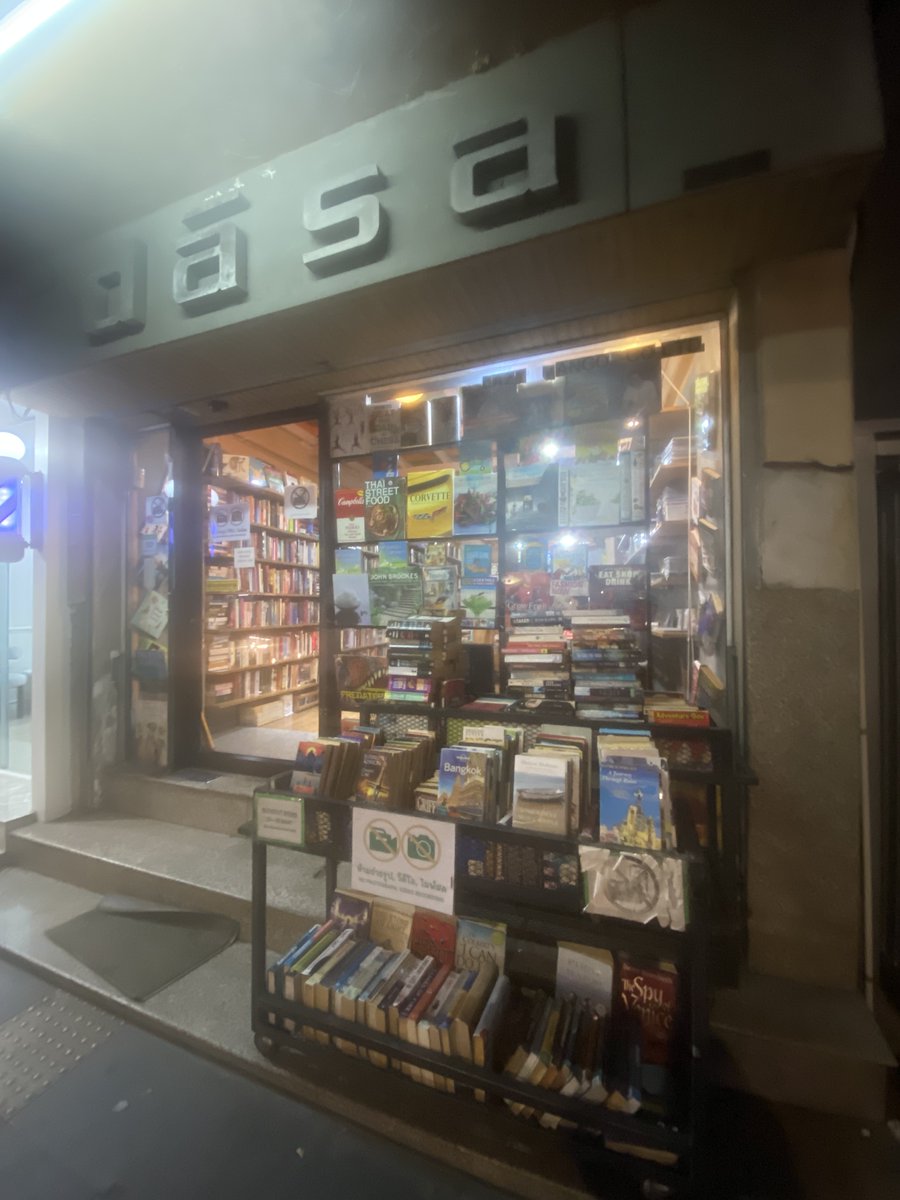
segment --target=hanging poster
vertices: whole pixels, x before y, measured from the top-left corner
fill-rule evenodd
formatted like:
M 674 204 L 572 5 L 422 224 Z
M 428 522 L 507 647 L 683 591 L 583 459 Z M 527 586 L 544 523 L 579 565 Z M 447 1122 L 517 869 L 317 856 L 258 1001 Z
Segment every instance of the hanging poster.
M 374 809 L 356 807 L 353 812 L 351 886 L 355 889 L 385 898 L 452 915 L 454 904 L 454 873 L 457 825 L 451 822 L 430 820 L 415 814 L 380 812 Z

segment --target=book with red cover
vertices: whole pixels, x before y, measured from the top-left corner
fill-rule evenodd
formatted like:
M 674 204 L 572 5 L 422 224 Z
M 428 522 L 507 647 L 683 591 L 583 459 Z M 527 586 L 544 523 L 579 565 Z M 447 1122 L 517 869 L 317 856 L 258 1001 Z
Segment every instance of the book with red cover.
M 669 1110 L 679 997 L 679 977 L 674 965 L 661 963 L 645 966 L 623 957 L 620 962 L 616 1004 L 620 1032 L 637 1039 L 640 1052 L 640 1078 L 643 1108 L 664 1113 Z
M 417 910 L 414 915 L 410 939 L 410 949 L 421 958 L 430 955 L 442 965 L 454 966 L 456 939 L 456 922 L 454 918 L 423 910 Z

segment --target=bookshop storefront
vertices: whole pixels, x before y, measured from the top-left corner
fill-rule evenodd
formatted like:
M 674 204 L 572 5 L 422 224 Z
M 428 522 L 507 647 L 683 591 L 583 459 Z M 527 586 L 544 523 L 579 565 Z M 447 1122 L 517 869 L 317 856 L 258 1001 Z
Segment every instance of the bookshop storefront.
M 71 269 L 87 286 L 83 347 L 64 389 L 88 414 L 95 571 L 126 580 L 121 590 L 94 589 L 94 728 L 126 729 L 125 745 L 95 740 L 94 777 L 121 758 L 157 773 L 187 766 L 252 773 L 274 781 L 254 852 L 255 896 L 265 895 L 265 837 L 322 855 L 332 885 L 337 862 L 350 860 L 363 908 L 338 899 L 329 929 L 286 952 L 264 1004 L 263 926 L 255 925 L 255 1031 L 272 1040 L 265 1003 L 301 1027 L 296 1001 L 310 999 L 322 1037 L 365 1026 L 372 1060 L 405 1044 L 448 1056 L 450 1083 L 413 1056 L 407 1071 L 417 1083 L 503 1090 L 487 1073 L 517 1060 L 518 1104 L 602 1130 L 608 1149 L 636 1148 L 666 1167 L 690 1165 L 702 1082 L 710 937 L 699 895 L 712 895 L 715 936 L 739 958 L 749 923 L 749 958 L 758 969 L 829 986 L 856 986 L 860 904 L 828 881 L 859 879 L 857 722 L 828 680 L 857 673 L 853 520 L 821 446 L 849 417 L 847 237 L 878 129 L 862 71 L 848 118 L 804 160 L 791 126 L 813 102 L 798 74 L 776 112 L 760 83 L 758 128 L 742 128 L 748 98 L 722 94 L 715 110 L 733 112 L 727 145 L 713 137 L 708 103 L 664 87 L 665 58 L 635 38 L 628 86 L 645 89 L 644 123 L 629 124 L 622 108 L 620 42 L 603 21 L 519 60 L 285 155 L 263 170 L 134 222 L 76 255 Z M 405 890 L 442 852 L 456 867 L 452 893 Z M 387 920 L 408 907 L 475 922 L 463 962 L 450 923 Z M 347 960 L 299 983 L 295 968 L 318 959 L 318 935 Z M 541 949 L 504 975 L 506 936 L 520 954 L 527 927 Z M 703 70 L 703 47 L 685 47 L 677 77 Z M 759 778 L 749 828 L 740 760 Z M 817 870 L 797 884 L 807 841 L 816 846 Z M 838 568 L 823 547 L 836 536 L 844 550 Z M 672 104 L 648 103 L 660 86 Z

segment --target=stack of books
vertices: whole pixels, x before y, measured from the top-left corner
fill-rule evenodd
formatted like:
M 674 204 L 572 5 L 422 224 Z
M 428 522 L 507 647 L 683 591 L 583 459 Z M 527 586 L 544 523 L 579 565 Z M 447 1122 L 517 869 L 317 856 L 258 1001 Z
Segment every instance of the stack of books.
M 503 655 L 508 677 L 507 688 L 509 694 L 519 697 L 536 696 L 552 699 L 564 699 L 569 697 L 569 681 L 568 644 L 565 634 L 563 615 L 558 615 L 529 620 L 513 618 Z
M 632 627 L 628 616 L 619 612 L 597 609 L 571 613 L 572 638 L 571 665 L 572 692 L 579 716 L 592 719 L 640 719 L 642 715 L 643 690 L 640 672 L 642 657 L 638 633 Z
M 387 654 L 388 687 L 386 699 L 426 703 L 437 701 L 442 683 L 461 674 L 461 628 L 459 615 L 451 616 L 418 616 L 391 623 L 387 628 L 388 649 Z

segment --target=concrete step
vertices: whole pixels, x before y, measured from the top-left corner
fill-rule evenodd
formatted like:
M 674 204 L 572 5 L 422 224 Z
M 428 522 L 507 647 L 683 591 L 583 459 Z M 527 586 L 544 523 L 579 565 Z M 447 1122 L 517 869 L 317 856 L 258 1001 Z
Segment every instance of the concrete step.
M 252 795 L 255 788 L 264 784 L 266 780 L 251 776 L 209 773 L 211 777 L 205 779 L 202 772 L 180 772 L 158 776 L 121 768 L 108 771 L 102 781 L 103 809 L 122 814 L 182 825 L 217 833 L 234 835 L 253 815 Z
M 16 866 L 96 892 L 124 894 L 177 906 L 215 912 L 239 921 L 241 941 L 250 938 L 251 846 L 249 839 L 144 818 L 105 813 L 93 816 L 32 825 L 12 832 L 8 839 L 8 856 Z M 321 920 L 326 899 L 321 860 L 279 848 L 270 848 L 268 855 L 268 945 L 276 951 L 286 950 L 312 923 Z
M 712 1034 L 718 1044 L 714 1070 L 718 1083 L 776 1102 L 877 1123 L 885 1118 L 890 1079 L 897 1062 L 862 996 L 856 992 L 819 988 L 787 980 L 745 972 L 737 988 L 717 991 L 711 1011 Z

